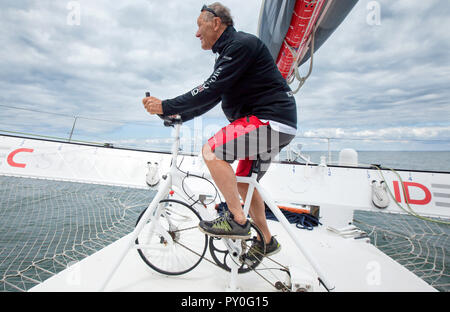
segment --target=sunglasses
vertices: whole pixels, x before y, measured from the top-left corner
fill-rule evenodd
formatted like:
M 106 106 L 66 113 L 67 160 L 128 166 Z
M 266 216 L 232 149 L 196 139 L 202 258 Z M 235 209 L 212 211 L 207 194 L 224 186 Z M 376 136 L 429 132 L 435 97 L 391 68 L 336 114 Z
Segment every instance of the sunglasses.
M 210 8 L 205 5 L 204 4 L 201 10 L 201 12 L 206 11 L 210 12 L 211 13 L 216 17 L 219 17 L 214 10 Z

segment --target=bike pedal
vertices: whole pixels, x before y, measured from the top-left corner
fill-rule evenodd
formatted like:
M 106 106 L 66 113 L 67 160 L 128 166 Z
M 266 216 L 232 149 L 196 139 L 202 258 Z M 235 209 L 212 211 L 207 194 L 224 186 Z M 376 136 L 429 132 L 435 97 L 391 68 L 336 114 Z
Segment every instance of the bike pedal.
M 281 281 L 277 281 L 274 286 L 278 290 L 280 290 L 284 292 L 288 292 L 290 291 L 288 287 L 282 282 Z

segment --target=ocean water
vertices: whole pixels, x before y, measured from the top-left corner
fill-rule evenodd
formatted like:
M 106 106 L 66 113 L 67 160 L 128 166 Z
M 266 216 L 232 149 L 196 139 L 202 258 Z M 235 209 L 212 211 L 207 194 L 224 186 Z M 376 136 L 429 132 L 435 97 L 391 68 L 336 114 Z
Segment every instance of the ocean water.
M 394 169 L 408 169 L 417 170 L 450 172 L 450 152 L 444 151 L 380 151 L 360 151 L 358 154 L 358 163 L 362 165 L 375 164 Z M 339 162 L 339 153 L 335 151 L 332 155 L 332 162 Z M 318 153 L 314 153 L 315 157 L 316 157 Z
M 0 176 L 0 291 L 25 291 L 74 263 L 105 247 L 132 230 L 139 215 L 147 206 L 155 194 L 146 190 L 56 181 Z M 439 290 L 445 292 L 450 291 L 450 256 L 450 226 L 437 223 L 424 221 L 411 216 L 395 215 L 380 213 L 355 212 L 355 224 L 368 233 L 374 245 Z M 376 164 L 397 169 L 428 170 L 450 172 L 450 152 L 358 152 L 358 159 L 360 164 Z M 303 152 L 311 157 L 311 161 L 318 162 L 326 152 Z M 339 156 L 338 152 L 332 152 L 332 161 L 337 161 Z
M 375 164 L 394 169 L 408 169 L 413 170 L 436 171 L 450 172 L 450 151 L 357 151 L 358 157 L 358 162 L 361 166 Z M 311 162 L 316 163 L 320 163 L 320 157 L 324 156 L 328 157 L 328 151 L 303 151 L 302 155 L 310 157 Z M 339 151 L 331 151 L 331 164 L 339 164 Z M 286 150 L 282 150 L 280 154 L 280 159 L 286 159 Z M 298 159 L 299 162 L 305 162 L 304 160 Z

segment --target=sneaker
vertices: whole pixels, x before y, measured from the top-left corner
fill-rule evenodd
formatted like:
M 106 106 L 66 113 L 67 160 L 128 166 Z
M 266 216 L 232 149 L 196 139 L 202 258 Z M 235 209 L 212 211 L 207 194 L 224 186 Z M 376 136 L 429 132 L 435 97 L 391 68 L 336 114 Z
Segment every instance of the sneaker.
M 247 239 L 251 237 L 250 221 L 249 223 L 248 219 L 245 224 L 241 225 L 233 220 L 232 214 L 227 210 L 223 215 L 211 221 L 206 221 L 204 220 L 200 221 L 199 226 L 200 231 L 210 236 L 217 237 L 233 239 Z
M 281 250 L 281 246 L 275 238 L 273 235 L 269 243 L 265 245 L 265 250 L 263 250 L 264 247 L 261 241 L 260 241 L 255 238 L 247 254 L 246 259 L 250 261 L 251 262 L 261 261 L 263 257 L 273 255 L 277 253 Z

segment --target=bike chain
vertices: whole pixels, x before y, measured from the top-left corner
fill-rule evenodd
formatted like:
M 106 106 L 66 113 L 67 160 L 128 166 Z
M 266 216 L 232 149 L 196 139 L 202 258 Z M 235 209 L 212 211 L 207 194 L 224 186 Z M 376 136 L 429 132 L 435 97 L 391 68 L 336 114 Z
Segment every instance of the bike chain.
M 260 273 L 259 272 L 258 273 L 256 268 L 251 268 L 251 270 L 255 272 L 258 275 L 264 280 L 276 289 L 278 290 L 282 290 L 284 292 L 290 292 L 290 290 L 283 282 L 279 281 L 278 280 L 275 284 L 270 281 Z M 225 269 L 220 266 L 215 262 L 205 257 L 181 243 L 177 241 L 173 241 L 175 242 L 184 248 L 201 258 L 202 258 L 212 264 L 226 271 Z M 279 269 L 289 274 L 289 269 L 285 266 L 270 257 L 266 256 L 257 250 L 256 252 L 263 256 L 263 258 L 260 262 L 265 258 L 269 259 L 270 260 L 281 267 L 283 269 Z M 235 264 L 239 265 L 238 262 L 237 264 L 231 255 L 230 257 Z M 193 228 L 182 229 L 185 230 L 192 229 L 197 227 L 191 227 Z M 172 231 L 174 232 L 183 231 L 181 230 L 175 230 L 177 231 Z

